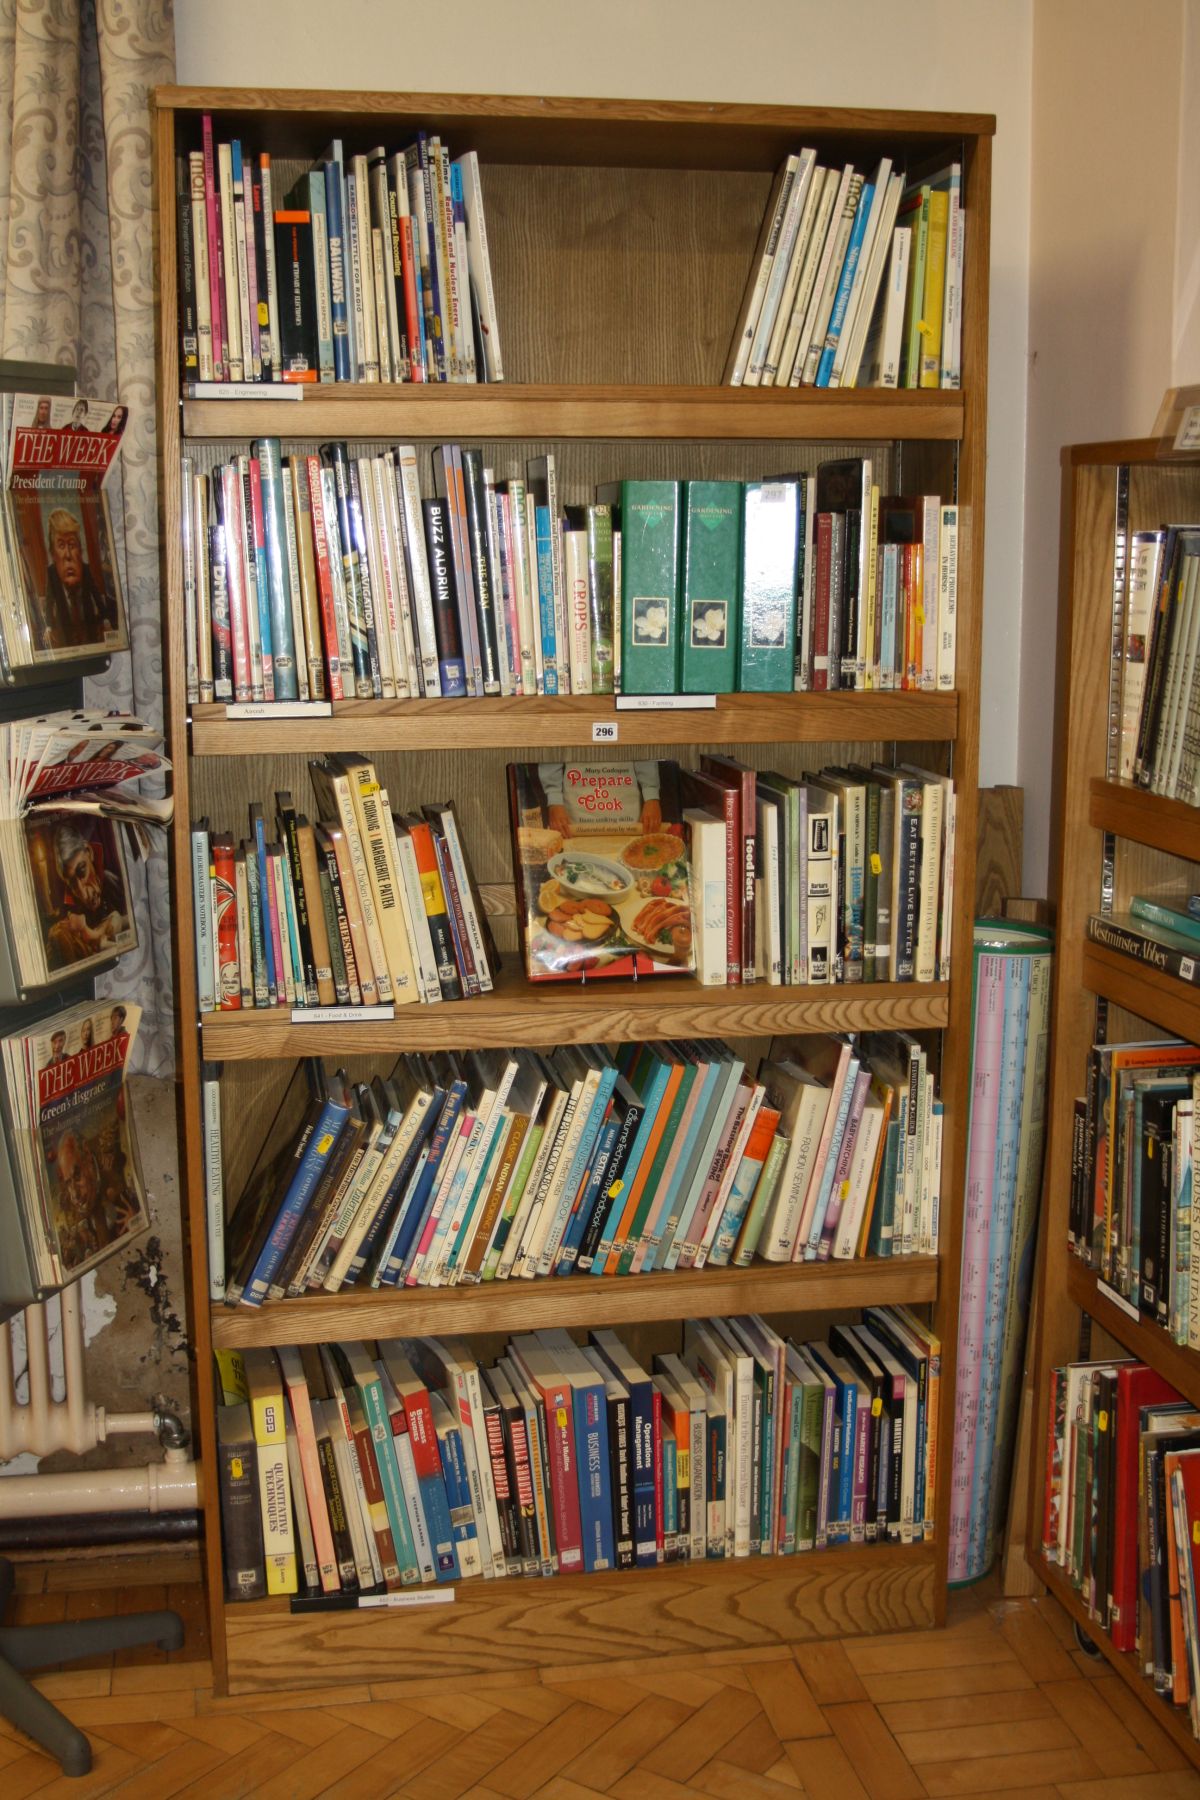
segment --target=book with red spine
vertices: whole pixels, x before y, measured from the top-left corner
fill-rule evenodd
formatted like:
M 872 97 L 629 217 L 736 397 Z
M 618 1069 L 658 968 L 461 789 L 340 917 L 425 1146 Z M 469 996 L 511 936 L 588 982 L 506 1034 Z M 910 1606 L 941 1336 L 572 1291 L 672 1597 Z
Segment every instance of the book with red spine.
M 252 689 L 244 553 L 244 527 L 241 485 L 236 465 L 226 464 L 213 476 L 220 507 L 219 528 L 223 535 L 233 667 L 233 696 L 235 703 L 242 704 L 252 701 Z
M 325 661 L 330 699 L 339 701 L 346 696 L 341 666 L 329 545 L 325 516 L 320 457 L 310 454 L 304 460 L 310 503 L 314 558 Z
M 565 1574 L 584 1572 L 582 1529 L 573 1422 L 573 1394 L 569 1377 L 556 1366 L 555 1359 L 535 1337 L 527 1334 L 514 1337 L 509 1348 L 541 1403 L 545 1422 L 552 1508 L 560 1571 Z
M 316 1554 L 319 1577 L 323 1593 L 339 1592 L 342 1586 L 333 1539 L 309 1391 L 299 1350 L 293 1346 L 283 1346 L 276 1350 L 295 1426 L 303 1483 Z
M 740 841 L 739 865 L 742 881 L 741 906 L 741 978 L 744 985 L 753 984 L 756 979 L 757 950 L 756 943 L 756 839 L 757 829 L 756 772 L 735 758 L 705 753 L 700 758 L 701 771 L 729 790 L 735 791 L 738 797 L 738 826 Z
M 261 470 L 258 456 L 247 458 L 249 495 L 250 501 L 247 518 L 247 551 L 252 555 L 257 571 L 259 602 L 263 696 L 264 701 L 273 702 L 275 698 L 274 663 L 274 649 L 270 629 L 270 617 L 264 590 L 267 577 L 267 554 L 265 520 L 262 502 Z
M 1142 1363 L 1117 1364 L 1116 1459 L 1112 1546 L 1111 1638 L 1115 1647 L 1126 1652 L 1135 1649 L 1137 1633 L 1138 1548 L 1137 1539 L 1140 1411 L 1143 1407 L 1179 1401 L 1181 1397 L 1164 1377 Z M 1052 1486 L 1048 1478 L 1043 1542 L 1049 1541 Z M 1049 1411 L 1049 1431 L 1055 1432 L 1055 1408 L 1052 1401 Z
M 816 554 L 812 648 L 812 691 L 825 691 L 829 689 L 830 646 L 829 635 L 833 545 L 833 514 L 817 513 L 815 520 Z
M 224 833 L 213 837 L 211 847 L 215 880 L 214 903 L 217 959 L 217 997 L 219 1010 L 240 1010 L 242 1005 L 237 930 L 237 907 L 234 842 L 231 834 Z
M 225 310 L 223 269 L 223 246 L 217 194 L 216 173 L 212 118 L 206 112 L 202 117 L 202 144 L 205 210 L 207 232 L 214 381 L 222 381 L 228 378 L 228 340 Z

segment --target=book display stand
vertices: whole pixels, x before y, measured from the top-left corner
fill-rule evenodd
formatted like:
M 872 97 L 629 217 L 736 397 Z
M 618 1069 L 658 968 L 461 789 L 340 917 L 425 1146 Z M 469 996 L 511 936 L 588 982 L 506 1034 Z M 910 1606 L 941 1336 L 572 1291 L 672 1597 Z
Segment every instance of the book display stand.
M 863 1304 L 917 1304 L 942 1342 L 940 1443 L 950 1444 L 969 1070 L 987 374 L 990 116 L 481 96 L 164 88 L 155 95 L 161 295 L 159 357 L 169 742 L 175 782 L 173 880 L 184 1191 L 190 1241 L 196 1420 L 205 1467 L 217 1469 L 212 1351 L 428 1333 L 479 1334 L 484 1343 L 539 1326 L 628 1325 L 638 1350 L 676 1349 L 682 1320 L 714 1313 L 763 1312 L 775 1325 L 854 1318 Z M 884 493 L 940 494 L 960 507 L 956 691 L 728 694 L 707 710 L 623 710 L 611 696 L 334 702 L 326 717 L 236 716 L 217 704 L 187 705 L 180 455 L 206 470 L 265 436 L 311 452 L 327 440 L 414 444 L 423 470 L 435 444 L 470 439 L 499 472 L 553 446 L 568 501 L 618 477 L 763 478 L 854 453 L 873 457 Z M 892 1029 L 938 1034 L 945 1129 L 940 1240 L 937 1255 L 462 1287 L 311 1294 L 251 1308 L 212 1304 L 207 1266 L 200 1065 L 221 1064 L 225 1189 L 234 1198 L 296 1057 L 331 1055 L 369 1071 L 401 1051 L 714 1036 L 765 1042 L 777 1033 Z M 831 761 L 912 760 L 953 776 L 958 797 L 952 964 L 948 983 L 709 988 L 684 977 L 535 989 L 522 979 L 511 903 L 491 918 L 506 968 L 492 993 L 444 1007 L 398 1006 L 392 1020 L 304 1021 L 282 1008 L 198 1012 L 189 838 L 193 818 L 236 819 L 275 788 L 305 791 L 308 755 L 354 749 L 377 760 L 395 808 L 450 795 L 484 894 L 512 882 L 503 767 L 535 753 L 563 757 L 595 743 L 615 754 L 692 760 L 714 744 L 795 775 Z M 175 159 L 199 147 L 205 113 L 219 142 L 235 137 L 270 156 L 280 194 L 339 137 L 351 155 L 432 132 L 479 155 L 507 379 L 502 385 L 312 384 L 287 406 L 241 385 L 227 397 L 180 398 Z M 205 1551 L 215 1692 L 243 1693 L 438 1672 L 458 1675 L 663 1651 L 779 1643 L 849 1632 L 896 1631 L 943 1622 L 950 1457 L 939 1460 L 936 1539 L 580 1576 L 461 1582 L 451 1605 L 293 1615 L 285 1598 L 226 1604 L 214 1479 L 210 1479 Z M 802 144 L 833 160 L 960 161 L 967 229 L 961 390 L 926 391 L 722 388 L 721 371 L 775 169 Z

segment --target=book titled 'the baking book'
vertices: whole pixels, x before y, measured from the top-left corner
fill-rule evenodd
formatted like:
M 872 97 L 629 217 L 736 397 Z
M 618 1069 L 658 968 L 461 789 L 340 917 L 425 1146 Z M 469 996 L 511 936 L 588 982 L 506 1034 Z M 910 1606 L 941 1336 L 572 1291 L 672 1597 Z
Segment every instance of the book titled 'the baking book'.
M 694 969 L 693 926 L 689 892 L 689 862 L 683 823 L 679 765 L 671 761 L 567 762 L 508 765 L 515 877 L 529 980 L 688 973 Z

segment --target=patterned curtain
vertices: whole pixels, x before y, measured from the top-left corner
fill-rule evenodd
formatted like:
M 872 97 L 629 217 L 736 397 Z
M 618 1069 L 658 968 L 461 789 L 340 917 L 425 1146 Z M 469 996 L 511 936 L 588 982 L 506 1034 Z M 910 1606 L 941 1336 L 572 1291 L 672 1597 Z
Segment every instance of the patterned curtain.
M 86 684 L 86 703 L 131 710 L 159 725 L 163 716 L 156 453 L 154 306 L 156 288 L 149 97 L 154 86 L 174 81 L 173 0 L 0 0 L 0 356 L 75 364 L 82 392 L 119 398 L 131 408 L 121 456 L 121 491 L 113 496 L 132 653 L 116 656 L 109 673 Z M 137 1062 L 147 1072 L 168 1073 L 173 1063 L 169 901 L 165 842 L 134 873 L 140 945 L 100 985 L 143 1007 Z

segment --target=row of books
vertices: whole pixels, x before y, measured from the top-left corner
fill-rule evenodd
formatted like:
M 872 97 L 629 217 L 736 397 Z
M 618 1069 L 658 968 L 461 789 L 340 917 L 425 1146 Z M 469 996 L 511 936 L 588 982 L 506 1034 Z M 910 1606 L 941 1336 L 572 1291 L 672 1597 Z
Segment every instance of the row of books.
M 171 767 L 161 752 L 162 735 L 132 716 L 80 710 L 13 720 L 0 726 L 0 884 L 3 890 L 3 929 L 9 949 L 14 989 L 43 986 L 67 975 L 74 979 L 137 947 L 137 922 L 131 901 L 125 849 L 126 835 L 139 855 L 149 851 L 148 825 L 165 823 L 171 817 L 172 801 L 139 792 L 134 785 L 147 775 L 161 779 Z
M 849 161 L 841 168 L 818 165 L 815 149 L 789 155 L 777 173 L 765 213 L 723 379 L 731 385 L 910 388 L 959 388 L 960 382 L 965 225 L 960 164 L 956 161 L 905 177 L 885 155 L 869 179 Z
M 619 1275 L 773 1262 L 937 1253 L 943 1110 L 927 1052 L 915 1037 L 892 1033 L 776 1040 L 755 1071 L 732 1046 L 712 1041 L 405 1054 L 386 1078 L 355 1082 L 312 1058 L 298 1064 L 245 1189 L 225 1230 L 219 1073 L 206 1065 L 204 1103 L 212 1297 L 233 1306 L 347 1287 L 441 1286 L 575 1274 Z
M 956 1583 L 976 1580 L 987 1572 L 1003 1539 L 1015 1445 L 1036 1237 L 1044 1145 L 1053 941 L 1050 933 L 1036 926 L 984 919 L 974 929 L 970 1103 L 960 1291 L 949 1540 L 948 1579 Z
M 1122 779 L 1132 780 L 1151 791 L 1195 805 L 1200 804 L 1200 525 L 1175 525 L 1133 533 L 1130 547 L 1127 609 L 1121 691 L 1121 719 L 1118 772 Z
M 97 657 L 128 647 L 125 613 L 109 504 L 110 483 L 128 418 L 126 407 L 113 401 L 22 393 L 0 396 L 0 448 L 4 461 L 4 481 L 0 496 L 0 680 L 11 683 L 19 672 Z
M 905 1308 L 867 1308 L 860 1324 L 836 1325 L 812 1343 L 785 1339 L 758 1316 L 688 1321 L 679 1353 L 657 1354 L 646 1368 L 612 1330 L 596 1330 L 582 1346 L 564 1329 L 519 1334 L 489 1368 L 462 1341 L 405 1338 L 219 1353 L 218 1459 L 227 1597 L 234 1601 L 281 1593 L 317 1609 L 457 1579 L 596 1573 L 682 1562 L 800 1553 L 848 1543 L 929 1541 L 934 1535 L 941 1344 L 927 1326 Z
M 238 704 L 345 699 L 585 694 L 710 694 L 740 691 L 951 690 L 955 683 L 958 511 L 935 496 L 882 496 L 869 457 L 826 461 L 813 474 L 765 481 L 624 481 L 599 487 L 594 503 L 561 506 L 554 454 L 528 459 L 524 475 L 498 479 L 477 446 L 439 445 L 431 454 L 432 497 L 422 497 L 415 449 L 404 445 L 363 456 L 335 442 L 311 454 L 282 456 L 278 439 L 261 439 L 230 462 L 206 471 L 182 459 L 187 699 Z
M 670 761 L 519 764 L 508 768 L 517 898 L 530 980 L 695 972 L 705 985 L 946 980 L 952 936 L 955 806 L 953 779 L 912 765 L 831 767 L 800 780 L 707 752 L 695 771 Z
M 1196 1590 L 1200 1576 L 1200 1415 L 1159 1373 L 1133 1359 L 1071 1363 L 1052 1370 L 1042 1551 L 1078 1593 L 1089 1615 L 1120 1650 L 1133 1655 L 1144 1677 L 1166 1701 L 1187 1709 L 1193 1733 L 1200 1736 L 1200 1637 Z
M 1200 1349 L 1200 1213 L 1193 1205 L 1193 1173 L 1198 1151 L 1197 1120 L 1200 1115 L 1200 1049 L 1176 1039 L 1149 1043 L 1096 1044 L 1089 1053 L 1085 1096 L 1075 1100 L 1071 1195 L 1068 1232 L 1070 1246 L 1124 1302 L 1171 1333 L 1176 1342 Z
M 1194 986 L 1200 986 L 1200 896 L 1180 896 L 1134 895 L 1127 911 L 1094 914 L 1087 919 L 1087 933 L 1089 940 L 1145 966 Z
M 149 1220 L 125 1073 L 141 1018 L 139 1006 L 92 999 L 41 1017 L 22 1030 L 0 1040 L 6 1156 L 9 1177 L 0 1196 L 0 1294 L 15 1305 L 72 1282 L 149 1228 Z
M 212 118 L 202 116 L 200 147 L 176 158 L 176 215 L 182 377 L 192 393 L 212 384 L 501 381 L 503 372 L 478 160 L 473 150 L 453 161 L 439 136 L 419 132 L 415 143 L 393 154 L 381 146 L 347 157 L 337 138 L 283 196 L 276 192 L 277 173 L 267 152 L 256 156 L 238 140 L 214 142 Z
M 231 832 L 213 831 L 207 816 L 192 822 L 191 837 L 198 998 L 201 1012 L 287 1005 L 299 1014 L 332 1007 L 370 1008 L 387 1017 L 396 1005 L 458 999 L 492 991 L 499 960 L 451 802 L 423 806 L 419 814 L 394 815 L 371 760 L 355 753 L 332 753 L 309 761 L 319 819 L 314 825 L 295 805 L 289 790 L 275 793 L 275 838 L 270 837 L 264 806 L 256 802 L 249 808 L 249 836 L 236 844 Z

